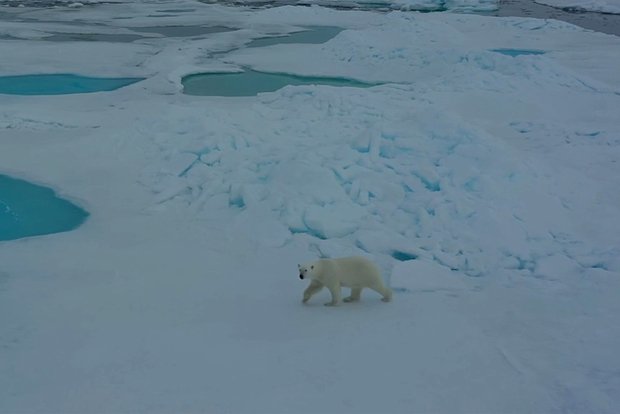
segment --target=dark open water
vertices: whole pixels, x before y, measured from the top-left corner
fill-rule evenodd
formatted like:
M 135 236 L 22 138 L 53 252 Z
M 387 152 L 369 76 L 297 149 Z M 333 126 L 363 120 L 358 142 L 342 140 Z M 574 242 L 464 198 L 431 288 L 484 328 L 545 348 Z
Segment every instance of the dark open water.
M 500 0 L 498 10 L 490 12 L 481 12 L 476 14 L 509 17 L 526 17 L 562 20 L 588 29 L 620 36 L 620 15 L 603 13 L 587 12 L 566 8 L 562 9 L 538 4 L 531 0 Z M 379 0 L 375 3 L 365 3 L 359 4 L 352 0 L 335 0 L 330 2 L 326 0 L 325 5 L 340 9 L 356 9 L 382 11 L 390 11 L 389 7 L 386 7 L 386 2 Z M 2 7 L 15 7 L 22 4 L 28 7 L 43 7 L 66 6 L 67 3 L 62 0 L 0 0 L 0 19 L 2 15 Z M 258 8 L 288 5 L 307 5 L 311 2 L 307 0 L 257 0 L 251 5 Z M 232 5 L 248 4 L 242 0 L 199 0 L 208 3 L 220 3 Z M 442 11 L 441 7 L 436 11 Z
M 616 14 L 612 14 L 589 12 L 585 12 L 577 10 L 561 9 L 538 4 L 531 0 L 500 0 L 498 10 L 494 12 L 480 13 L 487 15 L 508 17 L 512 16 L 519 17 L 546 18 L 560 20 L 580 26 L 588 29 L 615 35 L 620 36 L 620 15 Z
M 534 0 L 499 0 L 499 7 L 497 11 L 475 13 L 486 15 L 506 17 L 526 17 L 552 19 L 556 19 L 580 26 L 584 28 L 615 35 L 620 36 L 620 14 L 614 14 L 591 12 L 567 8 L 556 8 L 535 3 Z M 386 7 L 386 2 L 379 0 L 375 3 L 357 3 L 353 0 L 337 0 L 330 2 L 326 0 L 322 4 L 331 7 L 341 9 L 350 9 L 382 11 L 390 11 L 390 7 Z M 286 5 L 300 5 L 309 4 L 309 0 L 255 0 L 250 4 L 255 7 L 270 7 Z M 199 0 L 208 3 L 221 3 L 233 5 L 249 4 L 243 0 Z M 440 8 L 434 11 L 444 11 Z
M 620 14 L 615 14 L 588 12 L 566 8 L 556 8 L 535 3 L 534 0 L 499 0 L 499 9 L 491 12 L 479 12 L 475 14 L 506 17 L 526 17 L 552 19 L 556 19 L 580 26 L 587 29 L 620 36 Z M 353 0 L 335 0 L 330 2 L 326 0 L 322 4 L 332 8 L 383 11 L 389 11 L 390 7 L 386 7 L 386 2 L 379 0 L 375 3 L 357 3 Z M 251 5 L 258 8 L 288 5 L 309 5 L 309 0 L 254 0 Z M 233 5 L 249 4 L 243 0 L 199 0 L 208 3 L 221 3 Z M 433 11 L 445 11 L 440 8 Z

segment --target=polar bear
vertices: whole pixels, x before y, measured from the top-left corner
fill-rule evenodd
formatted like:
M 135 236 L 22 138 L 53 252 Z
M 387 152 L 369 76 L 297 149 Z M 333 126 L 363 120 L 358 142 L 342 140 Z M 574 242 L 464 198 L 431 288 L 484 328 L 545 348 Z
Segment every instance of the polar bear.
M 341 287 L 351 287 L 351 295 L 343 300 L 347 302 L 354 302 L 360 300 L 362 288 L 369 288 L 383 295 L 383 302 L 389 302 L 392 297 L 392 291 L 384 285 L 379 269 L 368 259 L 358 256 L 349 257 L 329 259 L 323 259 L 310 263 L 298 266 L 300 279 L 311 279 L 311 283 L 303 293 L 303 303 L 307 302 L 310 298 L 324 287 L 328 288 L 332 297 L 332 301 L 325 304 L 327 306 L 336 306 L 340 304 L 341 296 Z

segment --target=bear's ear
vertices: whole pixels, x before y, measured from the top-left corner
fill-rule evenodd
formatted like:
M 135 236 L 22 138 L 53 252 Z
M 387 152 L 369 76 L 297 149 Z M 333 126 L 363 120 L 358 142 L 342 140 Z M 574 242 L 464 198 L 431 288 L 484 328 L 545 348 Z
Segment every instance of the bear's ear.
M 301 265 L 299 264 L 298 263 L 298 268 L 301 269 Z

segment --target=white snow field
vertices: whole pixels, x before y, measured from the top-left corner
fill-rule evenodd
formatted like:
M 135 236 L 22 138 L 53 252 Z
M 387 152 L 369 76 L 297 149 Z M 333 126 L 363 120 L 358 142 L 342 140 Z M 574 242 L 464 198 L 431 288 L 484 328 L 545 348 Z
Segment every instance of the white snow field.
M 54 96 L 0 95 L 0 173 L 47 185 L 91 214 L 75 231 L 0 243 L 0 413 L 616 413 L 620 411 L 620 75 L 620 39 L 556 21 L 437 13 L 339 11 L 320 7 L 287 7 L 253 10 L 188 1 L 106 4 L 70 9 L 3 8 L 0 13 L 11 39 L 0 40 L 0 76 L 39 73 L 73 73 L 86 76 L 145 77 L 144 81 L 110 92 Z M 365 292 L 360 303 L 324 308 L 330 294 L 324 290 L 305 307 L 300 301 L 307 282 L 298 279 L 297 263 L 351 254 L 365 255 L 378 263 L 395 292 L 393 303 L 383 303 L 375 292 Z M 385 84 L 369 88 L 292 86 L 246 99 L 183 95 L 181 78 L 191 73 L 240 70 L 246 66 L 259 71 L 348 78 Z M 39 41 L 57 32 L 128 33 L 139 27 L 207 24 L 240 29 L 189 38 L 153 36 L 129 43 Z M 288 44 L 243 49 L 252 39 L 320 25 L 345 29 L 325 44 Z
M 535 0 L 534 2 L 555 7 L 572 9 L 577 10 L 595 12 L 599 12 L 615 14 L 620 14 L 620 0 Z

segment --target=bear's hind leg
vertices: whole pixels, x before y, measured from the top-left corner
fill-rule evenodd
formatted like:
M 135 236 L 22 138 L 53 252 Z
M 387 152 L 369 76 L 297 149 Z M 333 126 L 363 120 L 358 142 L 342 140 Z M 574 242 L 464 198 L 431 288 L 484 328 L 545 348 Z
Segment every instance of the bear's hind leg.
M 343 299 L 345 303 L 346 302 L 356 302 L 360 300 L 362 288 L 351 288 L 351 295 L 348 297 Z
M 383 296 L 382 301 L 385 302 L 390 302 L 392 298 L 392 293 L 391 289 L 384 286 L 375 286 L 370 289 L 374 290 Z

